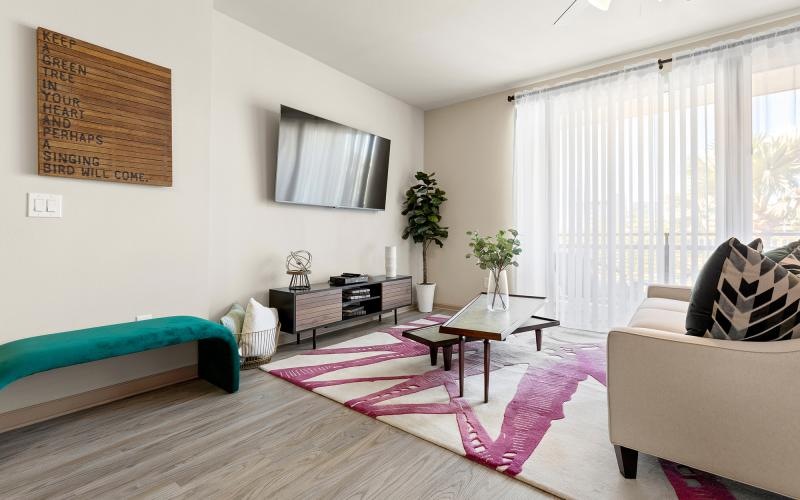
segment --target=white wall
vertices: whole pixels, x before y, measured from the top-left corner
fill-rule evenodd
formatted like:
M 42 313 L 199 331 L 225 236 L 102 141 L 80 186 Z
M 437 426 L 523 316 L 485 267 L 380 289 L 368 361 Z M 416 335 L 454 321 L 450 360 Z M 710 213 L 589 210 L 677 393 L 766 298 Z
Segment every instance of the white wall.
M 423 168 L 423 115 L 421 111 L 345 75 L 221 13 L 215 13 L 213 58 L 211 224 L 211 316 L 221 315 L 233 301 L 243 301 L 252 296 L 265 302 L 267 288 L 286 286 L 285 259 L 290 250 L 305 249 L 313 254 L 312 281 L 326 281 L 329 276 L 345 272 L 384 273 L 384 245 L 398 245 L 398 273 L 409 274 L 415 267 L 410 244 L 400 239 L 404 222 L 400 212 L 402 196 L 415 171 Z M 386 212 L 374 212 L 279 204 L 274 202 L 274 182 L 279 113 L 281 103 L 388 138 L 392 140 Z
M 0 123 L 0 236 L 0 307 L 2 319 L 0 343 L 34 335 L 133 320 L 136 314 L 151 313 L 157 316 L 180 314 L 205 316 L 208 309 L 209 158 L 208 153 L 211 71 L 211 0 L 112 2 L 101 0 L 82 0 L 68 4 L 55 0 L 4 2 L 0 18 L 0 57 L 5 65 L 0 77 L 0 95 L 4 95 L 4 116 Z M 172 69 L 173 121 L 173 188 L 162 188 L 37 176 L 35 33 L 37 25 L 168 67 Z M 194 345 L 189 344 L 147 357 L 130 357 L 98 363 L 90 377 L 76 368 L 18 382 L 0 392 L 0 410 L 6 410 L 195 363 Z M 58 193 L 64 196 L 64 219 L 26 218 L 26 192 Z
M 290 249 L 308 249 L 314 254 L 313 279 L 321 280 L 344 271 L 383 272 L 383 246 L 398 244 L 399 272 L 409 273 L 417 267 L 410 245 L 400 239 L 403 222 L 399 209 L 402 192 L 413 172 L 423 167 L 423 112 L 344 75 L 213 10 L 211 0 L 142 0 L 135 2 L 30 0 L 4 3 L 0 16 L 0 55 L 6 66 L 0 77 L 0 94 L 6 97 L 4 118 L 0 123 L 0 298 L 0 343 L 41 334 L 133 320 L 138 313 L 159 316 L 187 314 L 216 319 L 231 302 L 254 296 L 265 302 L 267 288 L 285 285 L 284 258 Z M 35 30 L 38 25 L 173 69 L 173 188 L 160 188 L 37 176 L 36 159 Z M 392 139 L 389 191 L 386 212 L 365 212 L 279 205 L 272 202 L 278 111 L 282 103 Z M 40 374 L 15 382 L 0 392 L 0 412 L 18 408 L 193 364 L 196 358 L 195 345 L 189 344 Z M 64 219 L 26 218 L 26 192 L 64 194 Z

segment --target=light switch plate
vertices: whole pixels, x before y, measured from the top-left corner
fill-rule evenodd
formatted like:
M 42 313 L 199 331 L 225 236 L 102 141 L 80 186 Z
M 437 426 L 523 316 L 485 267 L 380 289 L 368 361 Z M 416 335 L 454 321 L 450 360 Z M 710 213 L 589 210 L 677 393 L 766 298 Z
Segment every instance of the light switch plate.
M 28 217 L 47 218 L 61 218 L 63 212 L 62 195 L 39 193 L 28 193 Z

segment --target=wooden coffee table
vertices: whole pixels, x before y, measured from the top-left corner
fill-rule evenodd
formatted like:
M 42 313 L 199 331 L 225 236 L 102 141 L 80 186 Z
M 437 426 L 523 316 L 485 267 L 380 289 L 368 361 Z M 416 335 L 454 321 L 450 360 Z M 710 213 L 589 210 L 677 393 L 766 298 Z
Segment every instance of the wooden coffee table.
M 488 296 L 484 292 L 476 297 L 442 325 L 438 331 L 459 336 L 458 361 L 458 381 L 459 395 L 464 397 L 464 358 L 466 338 L 483 340 L 483 399 L 484 403 L 489 403 L 489 382 L 491 351 L 489 340 L 504 340 L 513 333 L 536 330 L 535 326 L 531 328 L 526 327 L 526 323 L 531 320 L 536 312 L 544 306 L 545 298 L 526 295 L 509 295 L 509 309 L 505 311 L 490 311 L 487 307 Z M 540 339 L 536 346 L 542 345 Z M 541 333 L 536 336 L 541 338 Z
M 453 335 L 459 337 L 459 394 L 463 398 L 464 384 L 464 362 L 465 344 L 468 339 L 483 340 L 484 346 L 484 403 L 489 401 L 490 355 L 490 340 L 503 341 L 511 334 L 527 331 L 536 331 L 537 350 L 541 350 L 541 329 L 559 325 L 559 321 L 533 316 L 536 312 L 544 306 L 546 298 L 542 297 L 517 295 L 509 295 L 510 306 L 507 311 L 489 311 L 487 307 L 487 294 L 483 293 L 472 300 L 439 328 L 439 333 Z

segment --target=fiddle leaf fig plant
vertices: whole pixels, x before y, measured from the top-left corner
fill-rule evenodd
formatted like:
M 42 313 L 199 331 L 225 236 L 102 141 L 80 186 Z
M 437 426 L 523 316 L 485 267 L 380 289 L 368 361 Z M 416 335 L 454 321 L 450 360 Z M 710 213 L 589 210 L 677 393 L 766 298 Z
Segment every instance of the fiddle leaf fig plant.
M 441 248 L 444 241 L 448 236 L 448 228 L 441 225 L 440 207 L 447 200 L 445 191 L 438 187 L 438 182 L 435 178 L 435 173 L 428 173 L 420 171 L 415 174 L 415 179 L 420 182 L 406 190 L 402 214 L 407 217 L 408 224 L 402 235 L 403 239 L 411 238 L 414 242 L 422 244 L 423 260 L 423 284 L 428 284 L 427 252 L 430 245 L 435 244 Z

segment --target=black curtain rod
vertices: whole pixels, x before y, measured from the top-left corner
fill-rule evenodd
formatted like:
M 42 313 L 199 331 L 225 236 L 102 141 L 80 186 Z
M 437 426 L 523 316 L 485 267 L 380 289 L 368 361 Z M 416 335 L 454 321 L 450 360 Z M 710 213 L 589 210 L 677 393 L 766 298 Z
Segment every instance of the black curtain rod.
M 800 25 L 795 24 L 787 28 L 773 32 L 763 34 L 746 39 L 744 39 L 700 50 L 690 53 L 679 55 L 677 59 L 683 59 L 724 50 L 730 48 L 749 44 L 800 32 Z M 590 81 L 615 75 L 629 70 L 633 70 L 646 67 L 648 63 L 634 68 L 620 70 L 615 72 L 599 75 L 592 77 L 567 83 L 543 90 L 553 90 L 568 87 L 583 82 Z M 673 58 L 657 59 L 659 69 L 663 69 L 663 64 L 672 62 Z M 515 95 L 508 95 L 508 102 L 515 102 Z
M 615 75 L 622 72 L 627 70 L 621 70 L 615 72 L 585 79 L 567 83 L 559 86 L 554 87 L 551 89 L 545 89 L 549 90 L 561 88 L 570 86 L 587 81 L 609 76 Z M 671 58 L 666 58 L 664 59 L 658 59 L 657 62 L 659 69 L 663 69 L 664 64 L 670 63 L 674 60 Z M 515 95 L 508 95 L 506 100 L 510 103 L 515 101 Z M 653 63 L 649 63 L 632 69 L 635 69 L 646 66 Z

